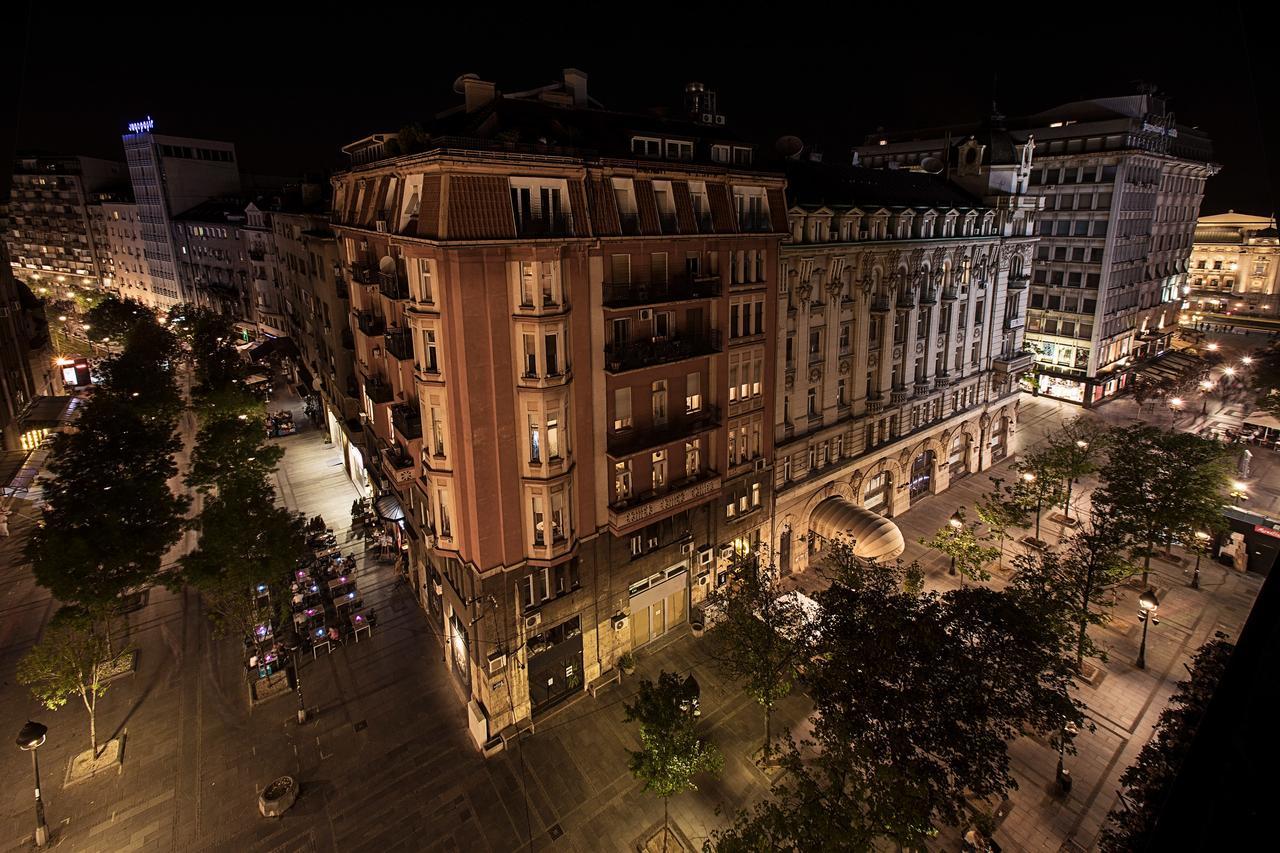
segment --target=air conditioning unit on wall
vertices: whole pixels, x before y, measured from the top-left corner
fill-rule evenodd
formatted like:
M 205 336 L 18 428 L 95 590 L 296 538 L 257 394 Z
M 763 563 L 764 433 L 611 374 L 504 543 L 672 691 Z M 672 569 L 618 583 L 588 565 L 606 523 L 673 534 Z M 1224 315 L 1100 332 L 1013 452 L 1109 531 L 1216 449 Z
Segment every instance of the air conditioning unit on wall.
M 714 558 L 714 549 L 710 546 L 704 546 L 698 549 L 697 556 L 697 564 L 700 566 L 710 566 Z
M 527 630 L 535 629 L 541 625 L 541 613 L 535 613 L 524 618 L 524 625 Z
M 693 542 L 681 543 L 681 555 L 687 555 L 693 553 L 694 547 Z
M 642 308 L 639 312 L 639 319 L 642 321 L 648 321 L 652 320 L 653 314 L 653 310 L 649 308 Z
M 626 614 L 615 614 L 611 620 L 612 626 L 615 631 L 622 631 L 625 627 L 627 618 Z

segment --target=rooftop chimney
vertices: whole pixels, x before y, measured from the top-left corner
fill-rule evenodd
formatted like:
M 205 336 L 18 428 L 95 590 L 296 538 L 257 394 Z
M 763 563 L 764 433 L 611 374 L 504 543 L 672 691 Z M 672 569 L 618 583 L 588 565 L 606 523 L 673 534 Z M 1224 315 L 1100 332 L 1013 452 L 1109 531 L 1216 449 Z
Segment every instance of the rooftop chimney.
M 572 94 L 574 108 L 585 108 L 588 104 L 587 83 L 588 75 L 584 72 L 575 68 L 565 68 L 563 72 L 564 87 Z
M 466 112 L 473 112 L 487 105 L 494 99 L 496 91 L 495 83 L 468 77 L 462 80 Z

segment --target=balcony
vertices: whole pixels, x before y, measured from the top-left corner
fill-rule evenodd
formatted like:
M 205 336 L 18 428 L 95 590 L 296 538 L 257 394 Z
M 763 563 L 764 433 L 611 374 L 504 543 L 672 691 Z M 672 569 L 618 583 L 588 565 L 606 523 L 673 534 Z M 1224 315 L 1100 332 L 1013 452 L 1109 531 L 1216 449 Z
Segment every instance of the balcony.
M 372 263 L 360 261 L 351 263 L 349 267 L 349 274 L 352 281 L 358 285 L 369 286 L 376 286 L 379 282 L 380 272 L 378 266 Z
M 738 214 L 739 230 L 742 232 L 767 232 L 772 231 L 772 224 L 768 215 L 762 211 L 743 211 Z
M 934 381 L 934 387 L 939 390 L 944 389 L 951 384 L 951 378 L 948 373 L 945 371 L 936 375 Z
M 947 287 L 943 289 L 941 297 L 943 302 L 954 302 L 959 298 L 958 289 L 954 287 Z
M 932 389 L 932 385 L 926 377 L 915 381 L 913 387 L 913 395 L 917 397 L 922 397 L 928 395 Z
M 933 305 L 937 303 L 937 289 L 933 287 L 926 287 L 921 291 L 920 302 L 921 305 Z
M 994 358 L 992 362 L 993 371 L 1000 374 L 1012 374 L 1021 373 L 1031 369 L 1034 363 L 1034 354 L 1030 352 L 1022 352 L 1010 354 L 1002 354 Z
M 640 234 L 640 222 L 638 213 L 626 213 L 620 212 L 619 217 L 620 229 L 622 234 L 632 236 Z
M 896 387 L 891 390 L 890 397 L 890 405 L 895 406 L 902 405 L 908 399 L 909 393 L 906 387 Z
M 397 359 L 403 361 L 413 359 L 414 354 L 413 350 L 412 331 L 406 328 L 393 328 L 386 331 L 385 344 L 385 349 L 388 354 Z
M 659 212 L 660 229 L 663 234 L 678 234 L 679 230 L 676 215 L 673 213 L 667 213 Z
M 684 438 L 688 438 L 718 427 L 721 423 L 719 407 L 705 405 L 701 411 L 688 413 L 661 426 L 638 429 L 634 428 L 610 434 L 608 438 L 608 455 L 617 460 L 637 453 L 667 445 Z
M 357 312 L 356 317 L 357 321 L 356 325 L 360 332 L 365 335 L 371 337 L 381 336 L 385 334 L 386 328 L 385 319 L 380 316 L 372 314 L 372 312 Z
M 603 288 L 603 303 L 608 309 L 695 299 L 718 297 L 721 292 L 719 276 L 697 276 L 679 275 L 665 282 L 604 283 Z
M 407 281 L 399 272 L 394 272 L 378 272 L 377 277 L 378 287 L 383 296 L 396 300 L 408 300 L 409 292 Z
M 1031 277 L 1027 274 L 1023 273 L 1021 274 L 1013 274 L 1008 276 L 1008 290 L 1026 290 Z
M 418 475 L 417 465 L 414 459 L 398 445 L 382 450 L 382 457 L 384 470 L 390 480 L 398 484 L 402 484 L 413 481 Z
M 870 306 L 871 313 L 886 314 L 889 312 L 891 307 L 889 298 L 886 296 L 877 296 L 872 299 Z
M 696 222 L 699 233 L 714 233 L 714 228 L 713 221 L 709 210 L 695 212 Z
M 670 513 L 701 503 L 719 493 L 722 484 L 719 472 L 708 470 L 693 477 L 670 483 L 662 489 L 652 490 L 617 501 L 609 506 L 609 524 L 615 534 L 623 535 Z
M 904 288 L 898 293 L 895 305 L 898 310 L 910 310 L 915 307 L 914 294 L 909 288 Z
M 422 438 L 421 412 L 415 404 L 401 403 L 393 406 L 391 412 L 393 428 L 408 442 Z
M 870 415 L 878 415 L 884 410 L 884 397 L 880 393 L 867 397 L 867 413 Z
M 364 391 L 369 400 L 375 404 L 387 404 L 392 402 L 394 398 L 393 391 L 390 385 L 384 380 L 379 377 L 366 379 L 364 383 Z
M 675 362 L 690 358 L 717 353 L 721 347 L 720 333 L 714 330 L 707 335 L 682 335 L 660 340 L 645 341 L 641 340 L 607 344 L 605 348 L 606 369 L 611 374 Z
M 516 224 L 518 235 L 522 237 L 544 237 L 573 236 L 572 216 L 567 212 L 545 214 L 540 216 L 525 215 L 516 217 Z
M 1009 316 L 1004 319 L 1003 327 L 1007 330 L 1011 330 L 1023 328 L 1025 325 L 1025 316 L 1020 314 L 1012 316 Z

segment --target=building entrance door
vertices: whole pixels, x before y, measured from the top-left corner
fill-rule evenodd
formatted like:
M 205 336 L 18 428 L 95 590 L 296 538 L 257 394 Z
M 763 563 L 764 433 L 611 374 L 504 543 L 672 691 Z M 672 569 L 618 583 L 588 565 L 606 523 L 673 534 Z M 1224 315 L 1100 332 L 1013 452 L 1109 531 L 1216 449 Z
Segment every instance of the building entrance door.
M 632 635 L 632 648 L 638 648 L 657 639 L 687 620 L 688 573 L 687 566 L 681 564 L 632 585 L 630 602 Z
M 910 500 L 914 503 L 917 499 L 930 494 L 935 456 L 934 450 L 927 450 L 916 457 L 912 465 L 909 489 Z

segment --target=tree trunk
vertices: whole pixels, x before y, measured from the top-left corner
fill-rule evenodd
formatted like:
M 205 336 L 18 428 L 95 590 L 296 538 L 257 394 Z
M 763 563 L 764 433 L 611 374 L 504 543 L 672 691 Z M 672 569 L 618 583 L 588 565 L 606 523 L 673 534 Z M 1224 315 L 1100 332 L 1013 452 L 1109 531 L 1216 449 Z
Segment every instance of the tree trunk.
M 96 736 L 96 696 L 97 678 L 95 673 L 92 685 L 88 688 L 81 687 L 80 694 L 88 713 L 92 755 L 95 760 L 98 756 L 98 744 Z
M 1093 583 L 1093 570 L 1091 566 L 1086 575 L 1085 585 L 1082 591 L 1082 611 L 1080 621 L 1077 652 L 1077 670 L 1082 669 L 1089 612 L 1089 604 Z
M 663 798 L 664 806 L 663 842 L 663 853 L 666 853 L 667 849 L 669 830 L 669 799 L 665 797 Z
M 999 551 L 998 566 L 1002 571 L 1003 567 L 1003 545 L 1007 534 L 1002 530 L 999 542 Z
M 1145 549 L 1142 582 L 1145 587 L 1147 585 L 1151 558 L 1154 547 L 1154 540 L 1149 538 Z
M 772 701 L 765 704 L 765 735 L 763 751 L 763 758 L 766 765 L 768 764 L 771 756 L 771 727 Z
M 1070 521 L 1071 498 L 1072 494 L 1072 490 L 1073 480 L 1069 476 L 1066 480 L 1066 498 L 1064 506 L 1064 515 L 1068 522 Z

